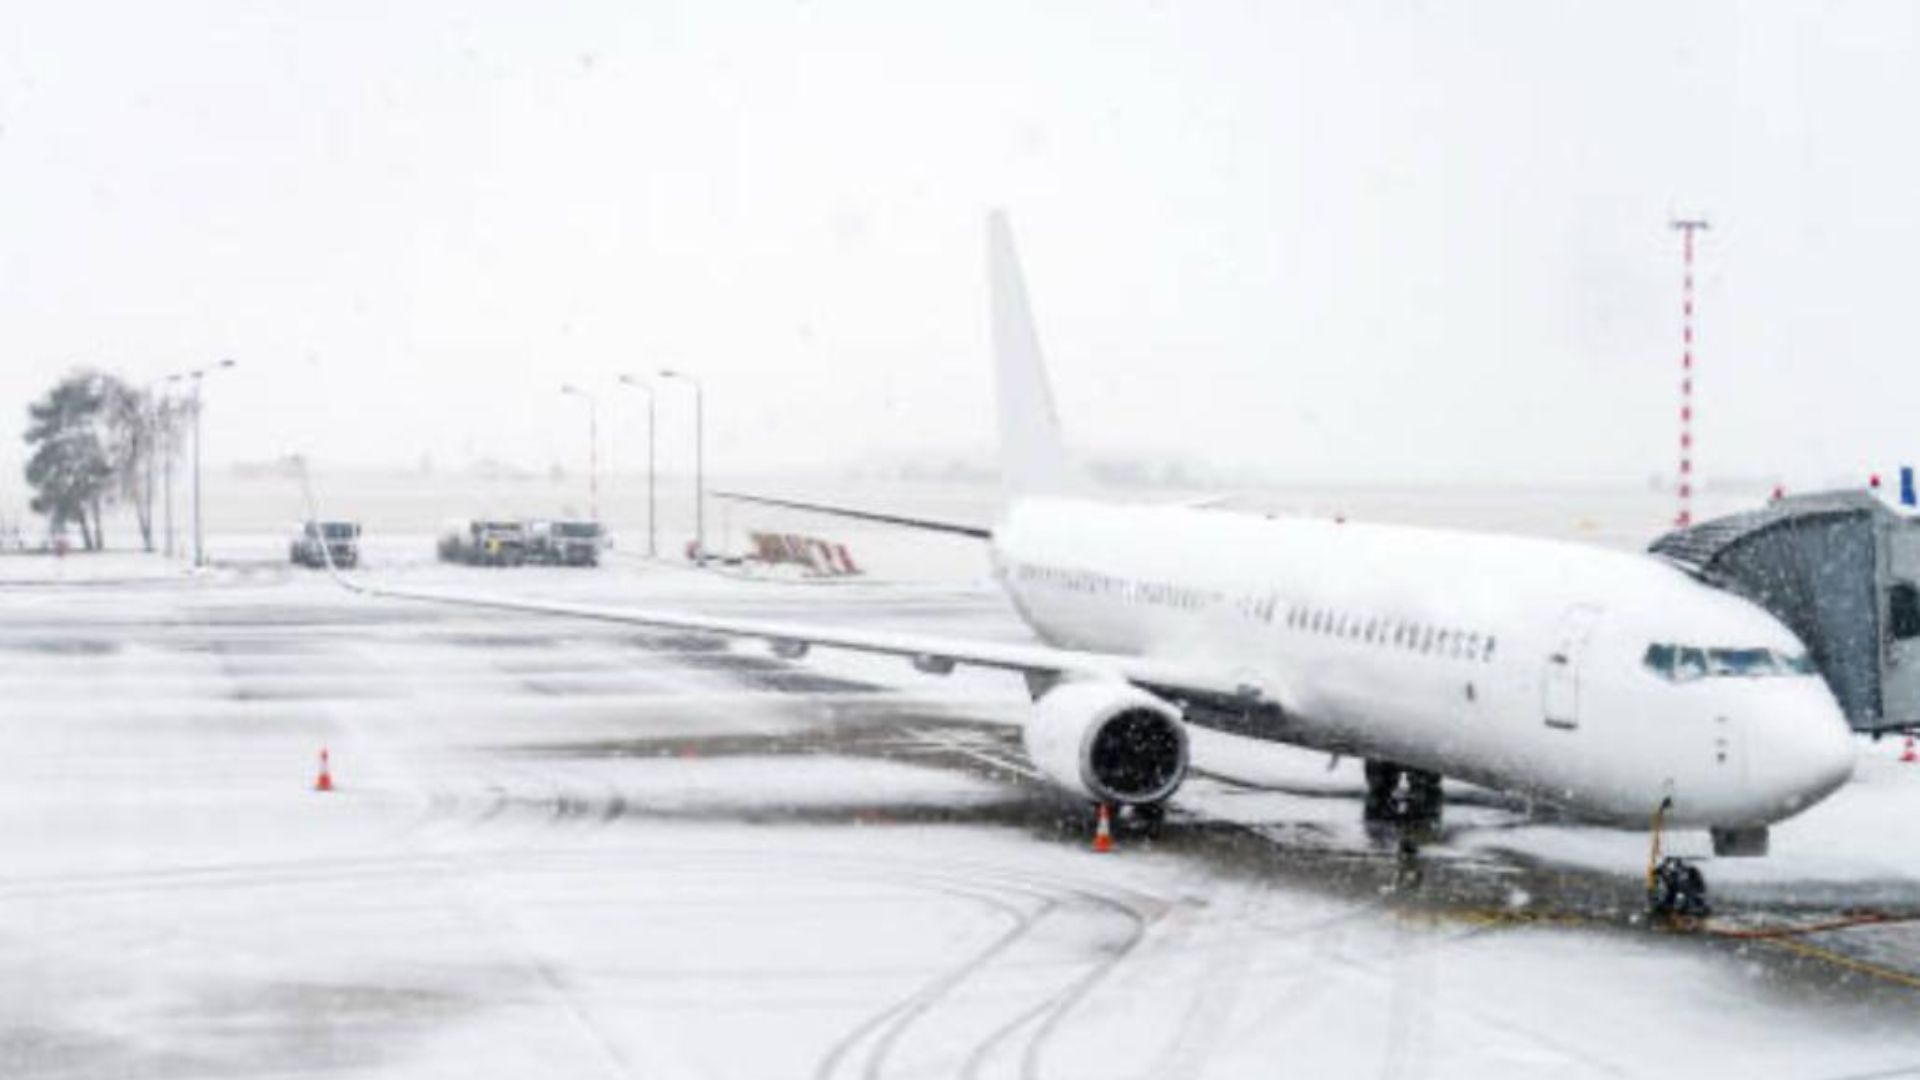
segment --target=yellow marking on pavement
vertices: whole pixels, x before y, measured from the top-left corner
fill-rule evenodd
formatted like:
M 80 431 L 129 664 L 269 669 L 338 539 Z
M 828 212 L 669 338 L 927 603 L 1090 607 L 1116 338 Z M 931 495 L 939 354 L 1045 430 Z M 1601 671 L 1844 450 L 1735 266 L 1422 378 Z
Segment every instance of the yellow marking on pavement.
M 1920 977 L 1903 971 L 1860 960 L 1792 938 L 1777 937 L 1752 939 L 1832 964 L 1911 989 L 1920 990 Z

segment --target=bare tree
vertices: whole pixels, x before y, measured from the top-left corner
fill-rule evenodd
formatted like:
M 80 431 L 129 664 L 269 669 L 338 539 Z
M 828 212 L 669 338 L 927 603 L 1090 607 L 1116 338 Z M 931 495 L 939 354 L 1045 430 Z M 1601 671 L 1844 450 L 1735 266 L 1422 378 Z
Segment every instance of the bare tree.
M 159 419 L 151 392 L 133 387 L 115 376 L 103 374 L 100 378 L 107 443 L 107 458 L 113 472 L 115 492 L 132 506 L 145 552 L 154 551 L 154 467 Z

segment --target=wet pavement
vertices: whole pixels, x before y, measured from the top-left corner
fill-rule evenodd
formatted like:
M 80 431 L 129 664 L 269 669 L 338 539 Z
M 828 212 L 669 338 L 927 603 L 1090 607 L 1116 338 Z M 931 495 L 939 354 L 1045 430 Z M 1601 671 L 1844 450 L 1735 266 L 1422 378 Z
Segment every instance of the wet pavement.
M 1018 750 L 1018 684 L 984 677 L 937 681 L 864 660 L 778 660 L 751 646 L 550 619 L 489 616 L 346 597 L 311 576 L 261 572 L 204 581 L 0 589 L 0 693 L 5 696 L 0 962 L 0 1075 L 407 1073 L 422 1066 L 503 1075 L 545 1064 L 569 1075 L 1073 1075 L 1123 1033 L 1154 1032 L 1149 1062 L 1166 1075 L 1237 1074 L 1278 1039 L 1307 1064 L 1363 1059 L 1377 1072 L 1639 1074 L 1645 1061 L 1610 1044 L 1682 1002 L 1668 1052 L 1736 987 L 1744 1023 L 1760 1030 L 1794 1018 L 1796 1075 L 1893 1074 L 1920 1060 L 1920 1040 L 1888 1036 L 1920 1017 L 1920 882 L 1771 879 L 1716 885 L 1717 916 L 1702 924 L 1649 925 L 1639 875 L 1502 841 L 1540 827 L 1616 841 L 1487 792 L 1451 787 L 1445 823 L 1408 851 L 1398 830 L 1365 829 L 1352 764 L 1261 784 L 1197 776 L 1158 828 L 1121 823 L 1116 857 L 1089 856 L 1089 810 L 1035 775 Z M 770 587 L 634 583 L 678 603 L 849 619 L 878 594 L 900 626 L 1006 637 L 1011 617 L 987 592 L 847 590 L 799 599 Z M 1569 948 L 1595 966 L 1599 992 L 1618 999 L 1588 1040 L 1555 1029 L 1558 955 Z M 535 575 L 525 589 L 603 589 L 626 578 Z M 338 799 L 307 791 L 320 746 L 337 762 Z M 728 1032 L 761 1031 L 790 1040 L 791 1055 L 730 1044 Z M 1507 986 L 1534 987 L 1539 1006 L 1501 1006 Z

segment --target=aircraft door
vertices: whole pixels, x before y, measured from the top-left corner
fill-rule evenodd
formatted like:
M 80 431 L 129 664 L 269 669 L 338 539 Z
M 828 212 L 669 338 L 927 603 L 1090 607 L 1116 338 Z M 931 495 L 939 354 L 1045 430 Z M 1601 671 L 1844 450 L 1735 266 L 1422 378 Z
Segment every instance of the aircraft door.
M 1584 605 L 1569 609 L 1563 616 L 1554 640 L 1553 649 L 1546 658 L 1543 680 L 1543 717 L 1547 726 L 1567 730 L 1577 729 L 1580 718 L 1580 662 L 1600 610 L 1596 607 Z

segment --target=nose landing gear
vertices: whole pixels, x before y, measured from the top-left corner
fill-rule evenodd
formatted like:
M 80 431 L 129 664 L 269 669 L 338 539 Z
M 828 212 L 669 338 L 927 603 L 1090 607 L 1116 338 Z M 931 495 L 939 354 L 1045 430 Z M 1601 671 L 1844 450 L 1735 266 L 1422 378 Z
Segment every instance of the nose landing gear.
M 1704 918 L 1711 914 L 1704 878 L 1699 868 L 1689 861 L 1669 855 L 1659 862 L 1649 876 L 1648 902 L 1650 915 L 1661 918 Z
M 1661 856 L 1664 815 L 1672 806 L 1671 796 L 1663 799 L 1653 816 L 1651 832 L 1651 845 L 1647 876 L 1648 913 L 1656 919 L 1703 919 L 1711 913 L 1704 876 L 1691 861 L 1675 856 Z

